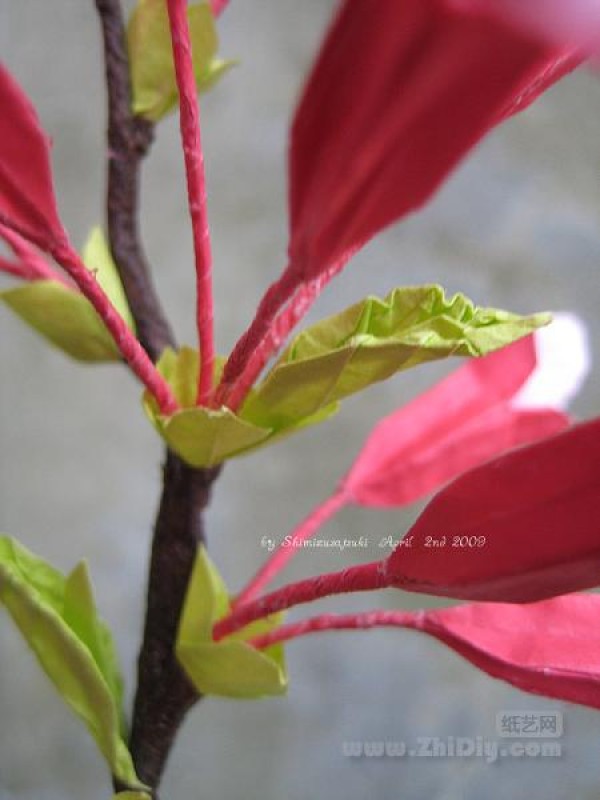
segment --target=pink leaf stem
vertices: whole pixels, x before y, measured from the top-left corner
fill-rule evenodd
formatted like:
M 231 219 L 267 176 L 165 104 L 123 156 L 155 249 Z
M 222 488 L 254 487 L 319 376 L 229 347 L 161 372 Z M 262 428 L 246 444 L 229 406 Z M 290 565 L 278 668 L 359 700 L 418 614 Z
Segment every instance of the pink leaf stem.
M 212 283 L 212 261 L 210 235 L 206 206 L 206 187 L 197 92 L 192 59 L 192 50 L 187 15 L 187 0 L 167 0 L 176 77 L 179 93 L 181 138 L 183 147 L 187 182 L 189 209 L 192 223 L 197 283 L 197 303 L 196 308 L 201 364 L 199 372 L 197 401 L 199 405 L 209 405 L 212 389 L 215 357 L 214 346 L 214 317 Z
M 419 613 L 393 610 L 374 610 L 369 612 L 349 614 L 325 614 L 300 621 L 283 625 L 269 632 L 251 639 L 248 643 L 260 650 L 271 646 L 314 633 L 336 630 L 361 630 L 379 627 L 419 628 Z
M 292 607 L 333 595 L 351 592 L 370 591 L 387 587 L 390 581 L 385 573 L 385 562 L 371 562 L 366 564 L 357 565 L 338 572 L 315 576 L 283 587 L 243 606 L 237 606 L 232 613 L 215 624 L 213 631 L 214 640 L 218 640 L 255 620 Z
M 292 296 L 297 287 L 295 278 L 286 267 L 278 280 L 271 284 L 262 298 L 252 323 L 236 344 L 225 365 L 221 381 L 215 396 L 216 405 L 228 404 L 229 400 L 229 394 L 233 386 L 244 371 L 255 350 L 260 347 L 279 311 Z
M 310 539 L 317 530 L 321 527 L 343 507 L 351 498 L 339 490 L 309 514 L 294 530 L 287 539 L 289 540 L 289 546 L 284 546 L 283 542 L 240 593 L 236 599 L 233 607 L 236 608 L 247 603 L 256 597 L 266 584 L 270 582 L 276 574 L 280 572 L 288 562 L 295 554 L 296 548 L 302 546 L 302 543 Z
M 14 277 L 28 281 L 35 280 L 36 278 L 26 264 L 22 262 L 12 262 L 7 259 L 0 257 L 0 272 L 8 274 Z
M 162 414 L 168 415 L 174 413 L 179 407 L 168 384 L 160 374 L 136 338 L 115 308 L 99 284 L 93 272 L 88 269 L 74 250 L 66 243 L 53 248 L 52 255 L 76 283 L 82 293 L 91 303 L 109 331 L 125 360 L 133 371 L 156 399 Z
M 293 295 L 286 306 L 281 309 L 271 322 L 261 342 L 247 354 L 247 361 L 239 376 L 223 396 L 225 403 L 231 410 L 236 411 L 241 407 L 249 392 L 270 359 L 275 356 L 281 347 L 287 340 L 292 330 L 305 315 L 330 281 L 344 268 L 348 260 L 340 260 L 335 265 L 307 283 L 301 285 Z
M 0 237 L 10 246 L 19 262 L 10 262 L 4 259 L 0 260 L 0 269 L 26 281 L 47 280 L 55 281 L 72 288 L 70 282 L 60 273 L 49 265 L 33 245 L 9 227 L 0 224 Z

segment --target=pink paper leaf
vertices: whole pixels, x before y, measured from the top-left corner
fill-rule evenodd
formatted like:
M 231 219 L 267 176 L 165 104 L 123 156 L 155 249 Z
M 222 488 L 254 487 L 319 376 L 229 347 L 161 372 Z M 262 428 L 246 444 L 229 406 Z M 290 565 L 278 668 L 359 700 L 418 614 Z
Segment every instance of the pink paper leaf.
M 257 377 L 253 370 L 236 386 L 257 348 L 268 357 L 273 349 L 262 344 L 274 319 L 300 286 L 320 276 L 334 264 L 343 267 L 353 254 L 380 230 L 424 204 L 463 158 L 493 126 L 534 101 L 543 91 L 581 63 L 582 56 L 571 47 L 557 45 L 510 26 L 494 6 L 485 12 L 448 0 L 344 0 L 330 29 L 304 90 L 293 121 L 289 157 L 290 242 L 288 266 L 268 290 L 251 325 L 237 343 L 225 367 L 220 398 L 226 402 L 232 393 L 238 404 L 245 397 L 249 381 Z
M 441 641 L 481 670 L 492 676 L 503 680 L 525 691 L 600 709 L 600 639 L 597 622 L 600 611 L 600 595 L 568 595 L 524 606 L 490 603 L 477 603 L 448 608 L 414 612 L 381 610 L 358 614 L 336 615 L 328 614 L 285 625 L 253 640 L 251 644 L 261 648 L 316 632 L 365 629 L 380 627 L 401 627 L 419 630 Z
M 600 595 L 569 595 L 525 606 L 513 606 L 505 604 L 473 604 L 425 612 L 415 626 L 443 642 L 484 672 L 508 682 L 525 691 L 600 708 L 600 638 L 597 633 L 597 621 L 600 608 Z
M 571 428 L 565 432 L 502 456 L 462 475 L 435 497 L 387 561 L 386 571 L 390 584 L 406 590 L 465 599 L 516 602 L 529 602 L 596 586 L 600 583 L 600 422 L 599 418 Z
M 50 162 L 50 143 L 40 125 L 34 109 L 26 96 L 5 68 L 0 64 L 0 106 L 2 110 L 0 117 L 0 222 L 14 229 L 43 249 L 48 250 L 52 244 L 64 238 L 63 228 L 58 216 L 52 181 Z
M 471 360 L 432 388 L 380 422 L 369 437 L 342 484 L 343 490 L 356 503 L 371 506 L 393 506 L 412 502 L 463 471 L 498 453 L 502 445 L 519 444 L 518 432 L 527 433 L 525 428 L 520 430 L 508 403 L 533 372 L 536 364 L 534 337 L 530 336 L 483 358 Z M 547 420 L 545 414 L 540 421 L 542 433 Z M 485 424 L 489 421 L 491 430 L 488 437 Z M 509 427 L 503 430 L 503 422 Z
M 308 280 L 349 251 L 361 246 L 385 226 L 422 205 L 479 139 L 508 113 L 524 107 L 580 60 L 571 50 L 510 27 L 494 6 L 485 13 L 474 13 L 469 3 L 440 0 L 345 0 L 309 78 L 293 124 L 290 153 L 290 207 L 291 223 L 290 268 L 301 280 Z
M 353 502 L 370 506 L 395 506 L 415 501 L 465 471 L 507 450 L 557 433 L 569 424 L 569 418 L 561 412 L 579 390 L 589 371 L 590 357 L 585 327 L 575 315 L 562 312 L 554 315 L 553 322 L 535 333 L 485 357 L 471 360 L 435 386 L 379 423 L 371 434 L 340 488 Z
M 379 507 L 397 507 L 409 504 L 437 489 L 453 478 L 495 456 L 519 446 L 556 434 L 568 426 L 569 418 L 564 414 L 553 410 L 519 411 L 505 405 L 492 408 L 475 419 L 464 423 L 459 429 L 440 440 L 427 444 L 423 441 L 418 452 L 407 453 L 407 463 L 399 456 L 387 470 L 383 464 L 379 470 L 371 472 L 366 480 L 349 487 L 353 501 L 364 506 Z

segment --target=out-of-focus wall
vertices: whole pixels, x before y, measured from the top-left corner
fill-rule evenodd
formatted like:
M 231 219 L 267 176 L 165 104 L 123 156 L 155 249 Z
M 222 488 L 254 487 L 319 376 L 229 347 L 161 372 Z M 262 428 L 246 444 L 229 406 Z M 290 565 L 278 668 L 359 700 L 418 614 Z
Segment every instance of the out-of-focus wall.
M 291 687 L 288 698 L 253 703 L 206 700 L 190 714 L 170 763 L 162 796 L 168 798 L 303 800 L 326 797 L 353 800 L 467 800 L 597 796 L 597 717 L 590 711 L 524 695 L 479 673 L 438 645 L 407 632 L 333 634 L 289 646 Z M 576 309 L 589 324 L 594 345 L 600 343 L 600 82 L 584 72 L 564 82 L 524 114 L 493 134 L 423 213 L 386 232 L 360 254 L 317 304 L 311 319 L 338 310 L 369 293 L 385 293 L 396 285 L 433 281 L 469 294 L 476 302 L 518 310 Z M 0 527 L 66 570 L 80 557 L 88 557 L 101 610 L 115 632 L 130 695 L 139 633 L 150 531 L 158 494 L 161 447 L 139 408 L 139 389 L 123 368 L 78 366 L 50 349 L 4 309 L 0 309 Z M 226 352 L 249 320 L 259 296 L 285 262 L 285 162 L 286 122 L 333 3 L 328 0 L 233 0 L 221 23 L 222 53 L 241 63 L 202 104 L 214 252 L 218 345 Z M 104 96 L 98 29 L 92 0 L 0 0 L 0 46 L 2 57 L 32 97 L 53 140 L 57 190 L 63 217 L 77 245 L 103 216 Z M 211 552 L 234 590 L 265 557 L 262 535 L 279 539 L 333 487 L 376 420 L 425 388 L 450 368 L 444 364 L 407 373 L 346 402 L 336 419 L 227 467 L 216 488 L 207 523 Z M 0 619 L 0 800 L 102 799 L 110 796 L 105 771 L 91 740 L 57 698 L 4 615 Z M 163 123 L 144 172 L 143 233 L 159 289 L 182 341 L 193 343 L 193 269 L 176 116 Z M 413 742 L 417 736 L 495 737 L 495 715 L 503 709 L 559 710 L 566 716 L 561 759 L 508 759 L 493 765 L 481 759 L 351 759 L 343 756 L 343 741 L 384 740 Z M 298 577 L 382 556 L 381 538 L 402 533 L 419 509 L 402 512 L 343 511 L 323 532 L 327 537 L 369 538 L 368 550 L 302 554 L 286 575 Z M 420 605 L 421 598 L 390 593 L 322 603 L 324 610 Z M 589 381 L 574 410 L 582 417 L 600 410 L 600 370 Z

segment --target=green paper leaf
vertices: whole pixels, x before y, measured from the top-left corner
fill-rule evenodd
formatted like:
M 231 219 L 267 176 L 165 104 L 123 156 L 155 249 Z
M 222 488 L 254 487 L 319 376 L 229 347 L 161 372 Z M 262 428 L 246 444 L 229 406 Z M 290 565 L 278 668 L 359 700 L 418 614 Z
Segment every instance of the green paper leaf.
M 196 687 L 202 694 L 242 699 L 249 699 L 283 694 L 288 688 L 283 646 L 277 645 L 260 651 L 247 644 L 248 639 L 271 630 L 279 624 L 283 618 L 281 613 L 253 623 L 240 631 L 218 642 L 212 640 L 213 624 L 230 610 L 230 601 L 225 584 L 202 546 L 198 550 L 188 588 L 179 628 L 176 647 L 177 658 Z
M 396 289 L 383 300 L 371 297 L 309 328 L 297 336 L 259 387 L 251 391 L 239 413 L 235 414 L 225 407 L 211 410 L 194 406 L 197 388 L 198 354 L 186 347 L 176 353 L 166 350 L 157 367 L 172 388 L 183 409 L 168 417 L 161 415 L 154 399 L 146 393 L 143 406 L 155 427 L 171 448 L 193 467 L 209 467 L 277 440 L 330 417 L 337 411 L 339 400 L 397 372 L 428 361 L 453 355 L 478 356 L 499 348 L 529 333 L 550 320 L 549 315 L 541 314 L 525 317 L 494 309 L 477 308 L 460 293 L 447 300 L 442 289 L 436 285 Z
M 206 642 L 211 642 L 212 629 L 215 621 L 226 614 L 229 608 L 229 595 L 224 581 L 203 546 L 200 546 L 196 554 L 192 573 L 187 589 L 183 611 L 179 623 L 178 640 Z
M 145 395 L 144 405 L 151 420 L 158 431 L 168 444 L 184 461 L 195 467 L 207 467 L 214 466 L 263 442 L 269 437 L 270 431 L 246 422 L 226 408 L 211 410 L 204 408 L 184 409 L 168 417 L 160 415 L 153 399 Z
M 98 616 L 87 562 L 80 562 L 65 580 L 62 616 L 65 622 L 75 634 L 88 648 L 108 686 L 120 716 L 120 731 L 124 739 L 126 734 L 125 720 L 121 712 L 123 704 L 123 684 L 113 640 L 109 629 Z
M 80 564 L 67 578 L 11 538 L 0 535 L 0 602 L 5 606 L 44 670 L 65 701 L 86 725 L 115 776 L 128 785 L 139 785 L 129 752 L 122 737 L 121 686 L 113 644 L 107 628 L 98 618 L 86 565 Z
M 181 642 L 178 647 L 176 656 L 198 691 L 205 695 L 221 696 L 238 699 L 253 699 L 284 694 L 287 688 L 287 681 L 280 663 L 271 655 L 267 655 L 267 651 L 259 651 L 244 643 L 231 641 L 212 644 Z
M 28 324 L 54 345 L 76 360 L 86 362 L 121 361 L 121 354 L 97 313 L 89 302 L 76 287 L 71 288 L 57 281 L 40 280 L 0 292 L 0 299 Z M 95 272 L 97 280 L 128 325 L 134 330 L 133 322 L 119 277 L 100 228 L 94 228 L 84 248 L 83 259 L 87 266 Z
M 242 409 L 242 417 L 257 425 L 269 425 L 276 430 L 286 427 L 334 402 L 401 371 L 429 361 L 454 355 L 479 356 L 504 346 L 549 322 L 551 316 L 544 314 L 522 317 L 505 311 L 475 307 L 462 293 L 446 299 L 443 289 L 436 285 L 395 289 L 384 299 L 369 297 L 353 306 L 308 328 L 296 337 Z
M 120 355 L 112 339 L 91 305 L 76 289 L 71 289 L 55 281 L 44 280 L 23 285 L 0 293 L 0 298 L 11 310 L 54 345 L 76 360 L 87 362 L 116 361 L 120 359 Z
M 190 465 L 196 467 L 209 467 L 279 439 L 312 424 L 316 424 L 332 416 L 338 409 L 337 404 L 331 404 L 315 413 L 292 423 L 284 430 L 274 431 L 268 426 L 261 427 L 226 408 L 211 410 L 195 407 L 198 375 L 198 352 L 184 346 L 177 353 L 170 349 L 165 349 L 156 367 L 169 384 L 182 409 L 169 417 L 161 415 L 155 400 L 147 391 L 143 397 L 143 405 L 147 415 L 156 429 L 172 450 Z M 224 359 L 217 359 L 216 380 L 224 365 Z
M 173 450 L 190 465 L 197 467 L 213 466 L 266 440 L 271 432 L 269 428 L 262 428 L 245 421 L 225 407 L 214 410 L 194 406 L 197 387 L 198 363 L 198 353 L 188 348 L 183 348 L 177 353 L 167 348 L 157 365 L 159 371 L 171 386 L 182 409 L 168 417 L 161 415 L 155 400 L 147 391 L 144 395 L 143 403 L 147 414 L 159 433 Z
M 149 120 L 157 122 L 173 110 L 178 103 L 178 92 L 175 75 L 166 4 L 164 0 L 140 0 L 131 16 L 128 27 L 128 44 L 131 69 L 133 111 Z M 192 56 L 198 92 L 204 92 L 210 89 L 235 62 L 217 59 L 218 39 L 211 10 L 207 2 L 188 6 L 188 17 L 192 47 Z
M 135 332 L 135 325 L 118 271 L 113 259 L 102 228 L 96 226 L 91 230 L 82 252 L 82 258 L 86 266 L 95 273 L 98 282 L 118 312 L 131 330 Z

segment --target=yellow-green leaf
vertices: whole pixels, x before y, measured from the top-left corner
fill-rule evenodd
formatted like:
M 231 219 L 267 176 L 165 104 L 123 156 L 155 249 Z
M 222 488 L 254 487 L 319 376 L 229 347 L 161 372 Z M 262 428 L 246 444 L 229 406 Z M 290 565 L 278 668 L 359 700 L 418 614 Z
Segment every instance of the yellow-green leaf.
M 447 299 L 441 286 L 396 288 L 383 300 L 372 296 L 351 307 L 308 328 L 296 337 L 258 388 L 248 399 L 241 412 L 244 419 L 257 425 L 270 426 L 275 430 L 283 429 L 322 408 L 393 374 L 425 362 L 453 355 L 479 356 L 504 346 L 549 322 L 549 314 L 539 314 L 523 317 L 500 310 L 476 307 L 461 293 Z
M 191 577 L 187 589 L 183 611 L 179 623 L 178 639 L 193 641 L 210 641 L 212 637 L 212 628 L 216 620 L 225 615 L 229 608 L 229 595 L 224 581 L 202 545 L 197 552 Z
M 160 415 L 152 399 L 145 395 L 145 407 L 152 421 L 171 449 L 190 465 L 197 467 L 208 467 L 216 465 L 257 445 L 268 438 L 270 431 L 246 422 L 228 409 L 211 410 L 204 408 L 184 409 L 168 417 Z
M 55 281 L 44 280 L 30 283 L 0 292 L 0 298 L 11 310 L 54 345 L 76 360 L 86 362 L 119 361 L 120 355 L 112 339 L 90 303 L 75 289 L 71 289 Z
M 128 44 L 130 61 L 134 113 L 156 122 L 165 116 L 176 107 L 178 98 L 168 20 L 165 0 L 138 0 L 128 25 Z M 197 88 L 199 92 L 207 91 L 236 62 L 217 59 L 218 39 L 211 10 L 207 2 L 188 6 L 188 18 L 192 48 L 192 57 Z
M 82 254 L 82 258 L 85 264 L 95 275 L 98 282 L 110 300 L 112 304 L 132 331 L 135 331 L 135 326 L 122 283 L 107 242 L 102 228 L 97 226 L 92 229 L 84 246 Z
M 195 407 L 198 375 L 198 352 L 184 346 L 177 353 L 166 348 L 156 367 L 170 385 L 182 410 L 168 417 L 161 415 L 155 400 L 148 392 L 144 394 L 143 405 L 149 419 L 172 450 L 190 465 L 196 467 L 209 467 L 279 439 L 310 425 L 316 424 L 330 417 L 337 411 L 338 405 L 334 403 L 320 409 L 314 414 L 298 420 L 281 430 L 273 431 L 271 427 L 257 425 L 245 418 L 243 411 L 239 416 L 224 407 L 213 410 Z M 224 362 L 222 358 L 217 360 L 216 380 L 218 380 Z
M 156 367 L 169 383 L 182 409 L 168 417 L 161 415 L 154 398 L 146 392 L 143 402 L 146 413 L 160 434 L 174 451 L 189 464 L 196 467 L 213 466 L 266 440 L 271 432 L 269 428 L 262 428 L 244 420 L 226 408 L 212 410 L 195 406 L 194 402 L 197 388 L 198 354 L 189 348 L 182 348 L 177 354 L 167 348 Z
M 126 734 L 124 715 L 122 715 L 123 683 L 112 636 L 108 628 L 98 616 L 87 562 L 80 562 L 65 579 L 62 615 L 64 621 L 88 648 L 108 686 L 120 715 L 120 729 L 124 738 Z
M 270 443 L 329 417 L 337 411 L 339 400 L 395 373 L 428 361 L 453 355 L 479 356 L 510 343 L 549 321 L 549 314 L 540 314 L 524 317 L 495 309 L 477 308 L 461 293 L 447 299 L 439 285 L 396 289 L 383 300 L 371 297 L 309 328 L 297 336 L 258 388 L 251 391 L 237 415 L 226 408 L 208 409 L 195 407 L 199 355 L 189 348 L 164 353 L 157 367 L 172 388 L 182 409 L 169 417 L 161 415 L 154 399 L 146 393 L 144 403 L 147 414 L 167 444 L 188 463 L 196 467 L 212 466 Z M 223 368 L 220 359 L 217 373 Z
M 231 641 L 213 644 L 180 642 L 177 651 L 178 659 L 198 691 L 205 695 L 221 696 L 239 699 L 257 699 L 261 697 L 284 694 L 287 689 L 287 682 L 281 666 L 275 658 L 244 643 Z
M 282 622 L 282 615 L 275 615 L 256 622 L 218 642 L 212 640 L 213 624 L 230 610 L 230 601 L 225 584 L 204 548 L 200 547 L 197 553 L 180 623 L 176 647 L 177 658 L 196 687 L 202 694 L 247 699 L 284 694 L 287 689 L 287 677 L 283 646 L 277 645 L 259 651 L 246 642 L 253 637 L 271 630 Z
M 0 292 L 0 299 L 17 315 L 54 345 L 76 360 L 87 362 L 120 361 L 121 354 L 94 308 L 78 289 L 53 280 L 40 280 Z M 94 228 L 84 248 L 83 259 L 89 269 L 93 270 L 101 287 L 132 330 L 134 325 L 117 271 L 100 228 Z
M 79 565 L 67 578 L 10 537 L 0 535 L 0 603 L 4 605 L 50 679 L 65 701 L 87 726 L 115 777 L 130 786 L 141 785 L 135 773 L 131 757 L 123 739 L 121 725 L 121 684 L 112 641 L 107 628 L 98 618 L 86 566 Z

